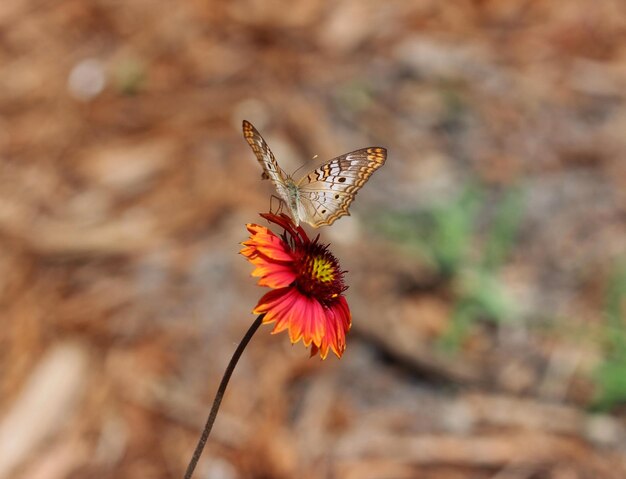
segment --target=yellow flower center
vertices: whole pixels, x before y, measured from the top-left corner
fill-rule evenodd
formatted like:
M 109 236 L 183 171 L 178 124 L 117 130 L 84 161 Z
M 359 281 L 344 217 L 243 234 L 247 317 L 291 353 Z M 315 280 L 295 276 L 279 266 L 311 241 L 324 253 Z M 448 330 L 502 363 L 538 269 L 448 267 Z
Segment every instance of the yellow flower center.
M 346 289 L 343 282 L 343 274 L 336 259 L 328 250 L 327 246 L 321 245 L 315 241 L 306 245 L 306 247 L 296 251 L 299 256 L 294 262 L 294 266 L 297 277 L 295 282 L 299 290 L 304 294 L 316 299 L 323 304 L 331 304 Z
M 314 280 L 324 283 L 328 282 L 332 282 L 335 278 L 335 266 L 332 262 L 327 259 L 323 257 L 314 257 L 311 269 L 311 275 Z

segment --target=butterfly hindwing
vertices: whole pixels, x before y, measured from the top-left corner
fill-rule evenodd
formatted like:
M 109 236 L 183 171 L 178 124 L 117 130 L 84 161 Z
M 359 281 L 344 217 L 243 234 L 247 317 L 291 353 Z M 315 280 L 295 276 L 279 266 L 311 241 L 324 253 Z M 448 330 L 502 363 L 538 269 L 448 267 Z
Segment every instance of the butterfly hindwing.
M 306 190 L 300 192 L 300 203 L 302 211 L 301 216 L 310 224 L 315 227 L 332 224 L 339 217 L 345 215 L 349 215 L 348 208 L 350 204 L 354 199 L 354 195 L 328 190 Z
M 349 214 L 348 208 L 354 199 L 357 192 L 365 183 L 374 171 L 382 166 L 386 159 L 386 149 L 378 147 L 371 147 L 348 153 L 333 159 L 322 165 L 300 180 L 298 184 L 299 198 L 305 214 L 302 219 L 315 227 L 332 224 L 337 218 Z

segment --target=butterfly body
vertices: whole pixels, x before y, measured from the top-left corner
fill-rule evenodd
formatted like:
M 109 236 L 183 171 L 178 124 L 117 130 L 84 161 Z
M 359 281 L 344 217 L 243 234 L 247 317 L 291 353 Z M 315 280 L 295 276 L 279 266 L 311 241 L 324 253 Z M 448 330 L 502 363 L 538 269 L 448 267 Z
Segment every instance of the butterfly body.
M 386 159 L 386 149 L 379 147 L 372 147 L 354 151 L 333 159 L 323 164 L 296 182 L 282 170 L 265 141 L 252 124 L 244 120 L 243 125 L 244 136 L 254 152 L 264 171 L 262 176 L 271 179 L 281 200 L 286 204 L 296 225 L 305 222 L 314 227 L 331 224 L 339 217 L 350 214 L 348 208 L 358 191 L 369 178 L 374 171 L 383 165 Z
M 289 175 L 285 179 L 285 186 L 288 193 L 286 198 L 280 198 L 286 202 L 296 226 L 298 226 L 302 218 L 303 220 L 305 214 L 300 206 L 301 205 L 300 196 L 300 192 L 297 184 Z

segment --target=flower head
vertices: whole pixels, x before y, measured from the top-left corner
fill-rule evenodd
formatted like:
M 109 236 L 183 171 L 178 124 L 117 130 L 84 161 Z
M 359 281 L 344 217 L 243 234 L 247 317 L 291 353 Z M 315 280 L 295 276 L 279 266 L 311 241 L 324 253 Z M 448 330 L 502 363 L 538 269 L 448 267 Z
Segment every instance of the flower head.
M 319 352 L 323 360 L 331 349 L 340 358 L 346 348 L 345 337 L 351 326 L 351 314 L 343 293 L 347 288 L 344 284 L 342 271 L 337 260 L 325 245 L 318 243 L 319 236 L 311 241 L 302 227 L 296 227 L 287 215 L 262 214 L 261 216 L 285 229 L 280 237 L 265 227 L 248 223 L 247 228 L 250 233 L 250 239 L 242 243 L 244 247 L 240 252 L 256 267 L 252 275 L 260 278 L 258 284 L 273 288 L 261 298 L 253 312 L 257 314 L 264 314 L 263 323 L 274 323 L 273 334 L 287 330 L 292 344 L 302 340 L 307 347 L 311 344 L 311 357 Z

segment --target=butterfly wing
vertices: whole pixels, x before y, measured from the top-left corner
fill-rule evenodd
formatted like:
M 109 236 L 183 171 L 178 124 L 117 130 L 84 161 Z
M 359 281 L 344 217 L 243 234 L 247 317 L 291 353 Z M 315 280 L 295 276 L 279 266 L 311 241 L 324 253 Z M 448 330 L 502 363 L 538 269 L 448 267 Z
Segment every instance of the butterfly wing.
M 379 147 L 371 147 L 351 152 L 333 159 L 322 165 L 299 181 L 298 185 L 300 208 L 300 218 L 314 227 L 330 225 L 341 216 L 349 215 L 348 209 L 358 191 L 367 181 L 374 171 L 381 167 L 385 162 L 387 154 L 386 149 Z
M 280 197 L 289 205 L 289 192 L 285 184 L 287 176 L 279 165 L 264 139 L 252 124 L 245 120 L 243 122 L 243 133 L 246 140 L 252 149 L 256 157 L 263 169 L 263 179 L 271 179 Z

